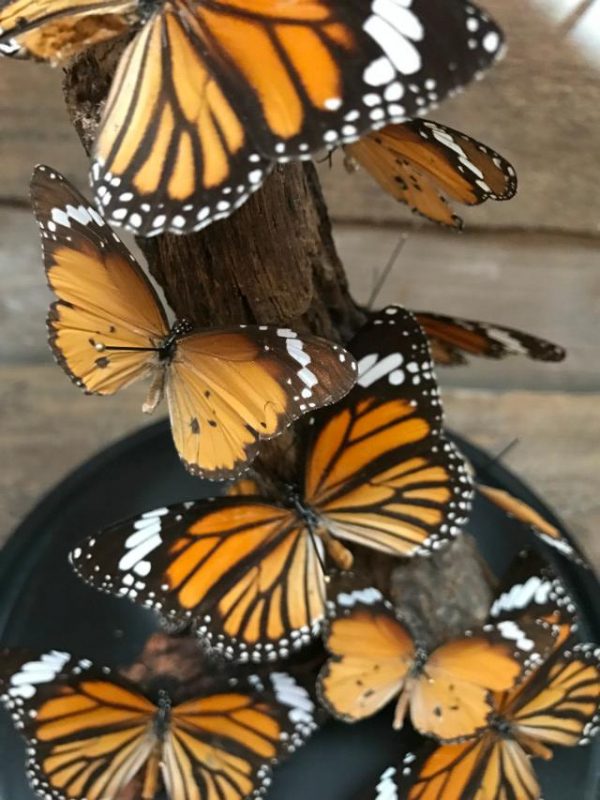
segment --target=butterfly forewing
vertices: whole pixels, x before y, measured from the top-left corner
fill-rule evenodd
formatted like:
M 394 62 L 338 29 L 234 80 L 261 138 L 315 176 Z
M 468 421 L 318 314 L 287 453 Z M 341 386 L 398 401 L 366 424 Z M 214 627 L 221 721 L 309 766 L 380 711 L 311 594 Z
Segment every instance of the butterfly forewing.
M 501 359 L 511 355 L 523 355 L 534 360 L 553 362 L 563 361 L 567 353 L 561 346 L 519 330 L 485 322 L 448 316 L 429 312 L 413 312 L 428 336 L 435 361 L 440 365 L 449 366 L 468 363 L 468 356 L 474 356 L 495 359 Z
M 232 658 L 243 660 L 272 660 L 308 644 L 318 629 L 325 612 L 325 580 L 316 550 L 320 545 L 309 536 L 304 526 L 292 512 L 264 501 L 232 498 L 158 510 L 122 523 L 87 541 L 71 553 L 71 563 L 82 578 L 100 590 L 123 596 L 155 610 L 172 622 L 192 624 L 202 642 Z
M 327 625 L 325 644 L 331 657 L 319 674 L 318 689 L 320 698 L 331 713 L 347 722 L 355 722 L 373 715 L 399 694 L 416 658 L 416 646 L 409 631 L 396 617 L 393 610 L 376 589 L 369 588 L 340 593 L 331 607 L 332 618 Z
M 211 478 L 228 477 L 244 469 L 257 453 L 259 440 L 272 438 L 293 421 L 308 411 L 337 401 L 347 393 L 355 381 L 356 367 L 353 359 L 343 348 L 312 336 L 300 336 L 290 329 L 261 327 L 226 329 L 189 335 L 181 340 L 170 366 L 166 386 L 176 446 L 189 471 Z
M 115 800 L 122 790 L 144 767 L 157 742 L 152 727 L 157 707 L 126 682 L 114 682 L 108 673 L 97 670 L 86 660 L 77 662 L 66 654 L 54 652 L 37 655 L 6 651 L 1 654 L 0 681 L 3 702 L 10 710 L 16 725 L 29 742 L 28 775 L 32 787 L 46 797 L 66 799 Z
M 398 201 L 405 203 L 413 210 L 430 219 L 450 226 L 461 227 L 463 221 L 454 214 L 447 199 L 467 205 L 477 205 L 488 199 L 503 200 L 512 198 L 516 190 L 516 178 L 514 168 L 493 150 L 460 132 L 429 120 L 414 119 L 400 124 L 394 124 L 370 133 L 358 142 L 346 146 L 347 155 L 370 173 L 383 189 Z
M 402 307 L 392 306 L 374 316 L 349 345 L 358 362 L 358 383 L 343 403 L 317 420 L 306 464 L 305 493 L 308 502 L 319 511 L 332 533 L 341 538 L 396 555 L 410 556 L 430 551 L 458 533 L 468 514 L 472 490 L 462 457 L 442 433 L 443 415 L 426 339 L 413 316 Z
M 32 181 L 32 204 L 41 232 L 44 262 L 49 286 L 59 299 L 51 307 L 48 322 L 51 346 L 58 362 L 78 385 L 90 393 L 111 394 L 151 371 L 155 354 L 146 350 L 156 347 L 168 331 L 167 321 L 157 296 L 138 264 L 97 212 L 62 176 L 50 168 L 41 166 L 36 169 Z

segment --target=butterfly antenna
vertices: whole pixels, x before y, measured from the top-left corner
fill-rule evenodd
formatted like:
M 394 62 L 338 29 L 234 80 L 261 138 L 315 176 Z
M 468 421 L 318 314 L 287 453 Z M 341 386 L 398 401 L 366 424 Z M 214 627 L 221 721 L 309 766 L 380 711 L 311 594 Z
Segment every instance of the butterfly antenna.
M 387 280 L 397 260 L 403 249 L 408 238 L 408 232 L 403 232 L 400 236 L 383 270 L 375 282 L 367 303 L 367 310 L 372 310 L 373 305 Z
M 496 455 L 489 458 L 483 465 L 480 469 L 481 472 L 487 472 L 491 466 L 499 462 L 511 451 L 520 443 L 520 438 L 516 437 L 511 441 L 500 451 Z
M 569 34 L 579 23 L 597 0 L 582 0 L 577 7 L 572 11 L 567 16 L 559 26 L 559 31 L 565 36 Z

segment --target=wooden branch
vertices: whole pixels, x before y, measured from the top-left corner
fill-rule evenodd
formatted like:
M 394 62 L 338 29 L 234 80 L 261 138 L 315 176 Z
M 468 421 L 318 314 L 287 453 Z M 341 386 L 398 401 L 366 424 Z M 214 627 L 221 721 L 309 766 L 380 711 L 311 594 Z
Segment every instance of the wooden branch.
M 147 259 L 150 271 L 161 285 L 174 312 L 203 326 L 229 325 L 244 322 L 290 324 L 344 342 L 363 324 L 364 316 L 351 297 L 344 270 L 334 245 L 328 214 L 313 163 L 291 163 L 277 167 L 265 183 L 234 215 L 190 236 L 164 235 L 138 242 Z M 490 598 L 489 586 L 467 541 L 429 559 L 427 565 L 405 564 L 360 547 L 355 550 L 359 570 L 393 597 L 400 607 L 409 595 L 416 614 L 430 622 L 432 641 L 482 621 Z M 68 110 L 86 149 L 89 154 L 98 123 L 101 104 L 106 95 L 122 43 L 112 44 L 87 53 L 66 71 L 64 86 Z M 281 475 L 282 464 L 289 462 L 294 441 L 290 433 L 265 444 L 255 467 L 267 475 Z M 461 586 L 466 574 L 469 578 L 471 603 L 454 603 L 450 621 L 445 614 L 430 614 L 433 605 L 442 610 L 453 586 Z M 440 583 L 439 575 L 443 565 L 445 579 Z

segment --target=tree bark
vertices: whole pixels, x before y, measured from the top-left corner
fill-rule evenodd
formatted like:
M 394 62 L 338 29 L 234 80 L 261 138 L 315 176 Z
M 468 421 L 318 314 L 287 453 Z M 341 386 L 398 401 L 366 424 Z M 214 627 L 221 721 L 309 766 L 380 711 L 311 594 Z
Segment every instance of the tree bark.
M 253 196 L 229 218 L 188 236 L 164 235 L 137 241 L 148 261 L 150 271 L 162 287 L 169 304 L 179 318 L 186 318 L 203 327 L 242 323 L 289 324 L 341 342 L 348 340 L 364 321 L 364 314 L 351 298 L 344 269 L 335 248 L 328 214 L 314 165 L 306 162 L 280 165 Z M 454 545 L 445 552 L 426 560 L 428 564 L 406 564 L 362 548 L 355 548 L 357 568 L 402 606 L 409 595 L 414 616 L 424 618 L 431 641 L 438 641 L 481 621 L 489 606 L 490 587 L 468 542 Z M 65 73 L 64 88 L 68 111 L 88 153 L 93 143 L 101 109 L 123 42 L 98 47 L 78 59 Z M 281 464 L 294 444 L 290 433 L 265 444 L 255 466 L 266 474 L 281 474 Z M 468 578 L 469 587 L 468 602 L 454 602 L 449 599 Z M 451 620 L 443 611 L 447 598 L 452 604 Z M 444 579 L 439 583 L 443 563 Z M 430 612 L 437 602 L 437 614 Z

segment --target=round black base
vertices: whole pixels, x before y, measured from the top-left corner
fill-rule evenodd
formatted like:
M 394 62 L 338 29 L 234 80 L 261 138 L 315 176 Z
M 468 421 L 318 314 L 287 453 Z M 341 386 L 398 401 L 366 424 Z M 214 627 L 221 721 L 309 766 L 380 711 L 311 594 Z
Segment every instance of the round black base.
M 186 474 L 175 455 L 167 425 L 163 422 L 140 431 L 105 450 L 71 474 L 44 499 L 16 531 L 0 555 L 0 642 L 5 645 L 63 649 L 110 666 L 133 661 L 150 633 L 158 629 L 152 613 L 88 589 L 72 573 L 65 556 L 78 541 L 110 523 L 134 513 L 215 492 L 214 484 L 204 484 Z M 354 726 L 329 722 L 300 753 L 278 769 L 268 800 L 351 800 L 389 765 L 394 764 L 405 749 L 401 733 L 393 734 L 387 712 L 376 718 Z M 600 740 L 585 748 L 559 749 L 551 762 L 535 761 L 546 800 L 597 800 L 600 783 Z M 470 529 L 476 536 L 482 552 L 496 574 L 501 575 L 517 552 L 525 546 L 541 546 L 520 527 L 486 501 L 477 501 Z M 545 551 L 578 606 L 582 621 L 581 634 L 585 640 L 600 642 L 600 591 L 590 572 Z M 33 800 L 35 796 L 25 781 L 23 743 L 4 713 L 0 718 L 0 797 L 12 800 Z M 531 505 L 560 527 L 554 515 L 519 481 L 485 453 L 463 441 L 457 441 L 484 482 L 504 488 Z

